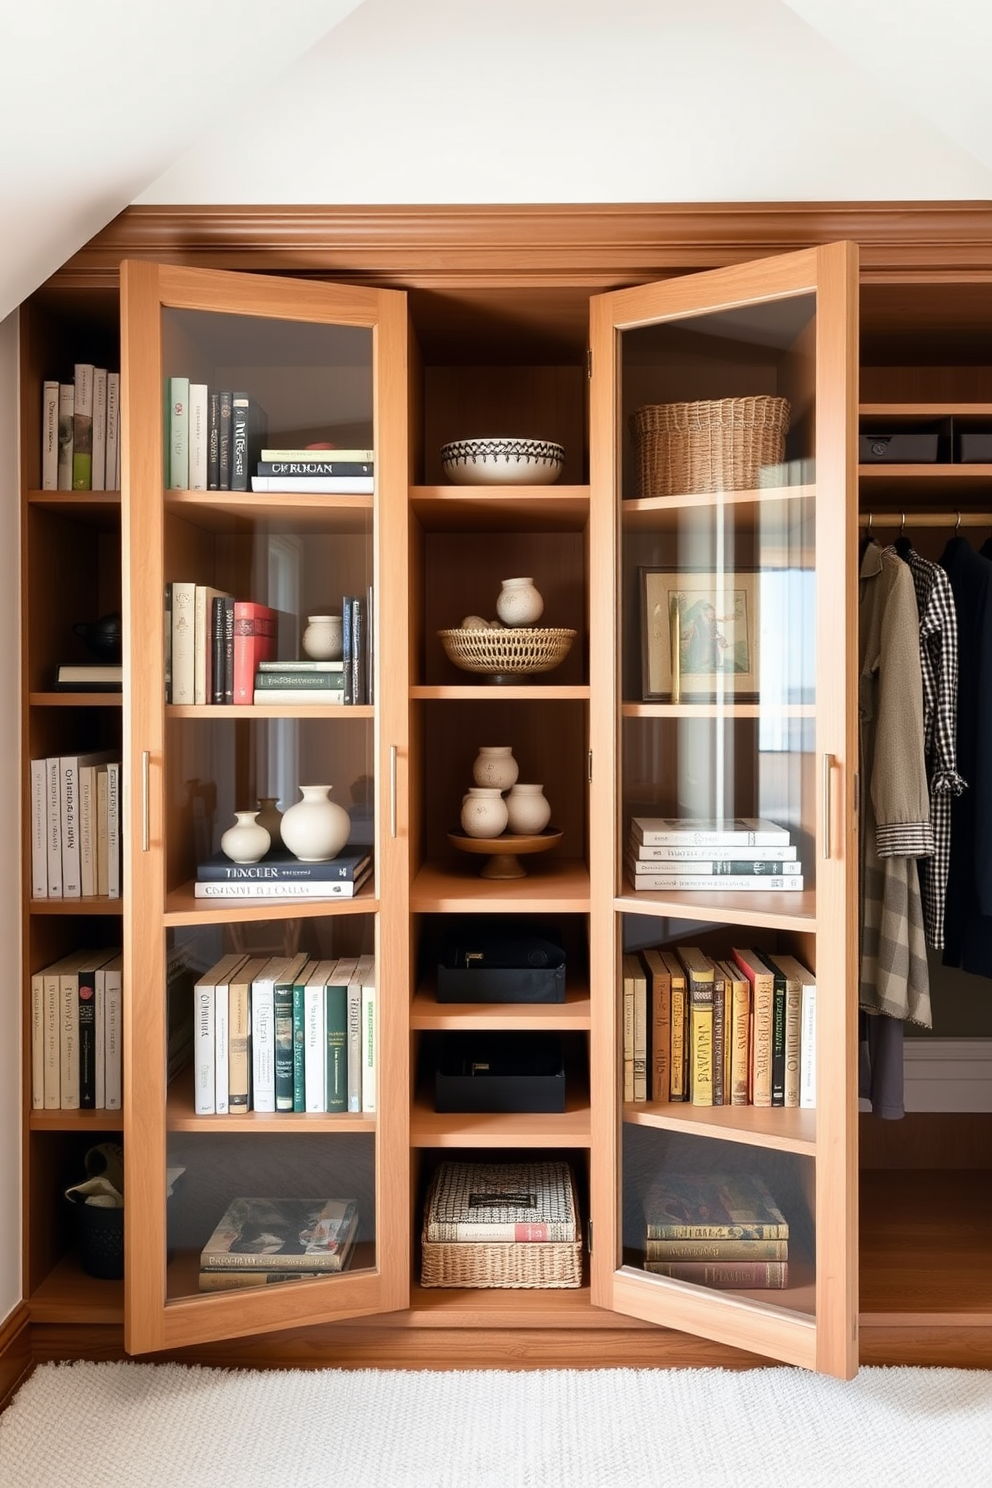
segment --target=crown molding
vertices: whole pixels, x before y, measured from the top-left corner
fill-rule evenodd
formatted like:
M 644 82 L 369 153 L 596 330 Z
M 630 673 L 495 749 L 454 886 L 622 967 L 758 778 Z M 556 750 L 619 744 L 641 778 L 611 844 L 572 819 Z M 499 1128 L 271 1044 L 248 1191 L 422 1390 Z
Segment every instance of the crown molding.
M 863 276 L 871 278 L 982 274 L 992 269 L 992 202 L 511 205 L 473 206 L 130 206 L 83 247 L 53 276 L 55 284 L 89 286 L 116 282 L 120 261 L 131 258 L 235 270 L 262 271 L 404 288 L 572 284 L 604 289 L 847 239 L 858 242 Z

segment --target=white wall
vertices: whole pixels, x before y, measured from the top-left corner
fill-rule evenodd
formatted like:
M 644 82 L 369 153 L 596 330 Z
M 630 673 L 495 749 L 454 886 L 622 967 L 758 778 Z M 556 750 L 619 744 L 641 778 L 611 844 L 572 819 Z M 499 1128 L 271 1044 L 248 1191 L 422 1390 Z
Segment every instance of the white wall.
M 17 312 L 0 322 L 0 634 L 6 639 L 0 650 L 0 776 L 6 783 L 8 815 L 0 846 L 0 944 L 7 948 L 8 975 L 0 979 L 0 1025 L 6 1030 L 0 1042 L 0 1294 L 0 1321 L 8 1315 L 21 1297 L 21 1219 L 19 1205 L 12 1201 L 21 1187 L 21 1057 L 22 981 L 10 972 L 20 940 L 19 892 L 21 831 L 17 807 L 23 796 L 23 775 L 19 761 L 19 539 L 19 505 L 17 391 Z

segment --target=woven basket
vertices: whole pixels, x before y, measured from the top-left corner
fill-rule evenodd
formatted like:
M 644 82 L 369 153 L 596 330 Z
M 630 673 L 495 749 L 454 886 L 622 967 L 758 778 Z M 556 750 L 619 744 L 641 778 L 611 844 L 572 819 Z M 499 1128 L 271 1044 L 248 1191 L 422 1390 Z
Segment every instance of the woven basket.
M 577 633 L 574 629 L 522 627 L 499 629 L 480 628 L 439 630 L 438 634 L 449 658 L 455 665 L 467 671 L 490 674 L 528 674 L 553 670 L 565 658 Z
M 637 493 L 641 497 L 757 489 L 759 467 L 782 462 L 791 412 L 789 402 L 783 398 L 768 396 L 750 397 L 644 406 L 630 415 L 629 425 L 634 441 L 637 464 Z
M 573 1242 L 536 1242 L 532 1243 L 436 1242 L 422 1241 L 422 1283 L 423 1287 L 472 1288 L 579 1288 L 582 1283 L 582 1237 Z

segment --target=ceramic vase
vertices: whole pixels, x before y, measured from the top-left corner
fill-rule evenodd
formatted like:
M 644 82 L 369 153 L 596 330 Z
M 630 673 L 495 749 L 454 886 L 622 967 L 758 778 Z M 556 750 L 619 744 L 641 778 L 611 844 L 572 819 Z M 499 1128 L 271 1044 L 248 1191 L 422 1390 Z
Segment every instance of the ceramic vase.
M 265 797 L 258 800 L 258 810 L 257 817 L 258 823 L 268 831 L 271 841 L 271 848 L 278 848 L 282 846 L 281 831 L 282 814 L 277 808 L 277 798 Z
M 508 818 L 507 806 L 499 789 L 492 787 L 474 787 L 469 789 L 463 798 L 460 820 L 462 828 L 467 836 L 478 838 L 496 838 L 506 829 Z
M 351 828 L 351 818 L 344 808 L 329 799 L 330 785 L 300 785 L 302 800 L 289 807 L 282 815 L 281 830 L 283 845 L 302 862 L 321 862 L 335 857 L 347 843 Z
M 543 786 L 539 784 L 515 783 L 506 798 L 508 817 L 508 830 L 515 835 L 531 835 L 539 833 L 549 824 L 552 808 L 543 793 Z
M 235 824 L 223 833 L 220 842 L 221 850 L 234 862 L 240 864 L 252 864 L 258 862 L 270 848 L 270 836 L 267 830 L 257 822 L 258 811 L 237 811 Z
M 475 786 L 494 787 L 502 791 L 508 790 L 518 778 L 519 766 L 512 754 L 511 746 L 481 746 L 473 764 L 472 775 Z
M 343 623 L 341 615 L 313 615 L 308 617 L 308 623 L 302 635 L 302 648 L 307 657 L 313 660 L 325 661 L 340 660 L 342 656 L 343 640 Z
M 512 627 L 534 625 L 543 613 L 543 599 L 530 577 L 520 577 L 501 580 L 502 587 L 496 602 L 497 613 L 503 624 Z

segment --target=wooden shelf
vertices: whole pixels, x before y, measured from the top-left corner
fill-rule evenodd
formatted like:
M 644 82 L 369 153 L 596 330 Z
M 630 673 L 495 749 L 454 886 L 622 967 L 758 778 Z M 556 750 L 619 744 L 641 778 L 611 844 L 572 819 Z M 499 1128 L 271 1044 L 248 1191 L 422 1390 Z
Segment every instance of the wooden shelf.
M 237 719 L 264 720 L 274 718 L 318 718 L 339 721 L 373 720 L 375 716 L 374 705 L 304 704 L 288 702 L 284 704 L 258 705 L 210 705 L 168 704 L 165 709 L 166 719 L 219 719 L 228 720 Z
M 760 490 L 718 492 L 658 497 L 624 499 L 621 508 L 621 523 L 625 531 L 644 531 L 662 533 L 674 533 L 685 527 L 688 522 L 699 521 L 699 513 L 707 513 L 711 519 L 726 512 L 738 526 L 748 529 L 757 527 L 760 515 L 770 502 L 801 502 L 815 496 L 816 488 L 810 485 L 767 487 Z M 794 518 L 801 524 L 807 515 L 798 508 Z
M 503 703 L 510 700 L 581 700 L 588 700 L 590 696 L 589 685 L 521 684 L 494 685 L 465 683 L 454 684 L 416 685 L 410 688 L 410 698 L 416 700 L 458 700 L 496 702 Z
M 880 464 L 859 464 L 858 472 L 863 504 L 872 498 L 876 488 L 879 499 L 885 494 L 884 487 L 898 485 L 901 499 L 904 495 L 929 504 L 941 498 L 958 501 L 969 498 L 986 497 L 992 480 L 992 464 Z M 954 513 L 949 509 L 948 524 L 953 529 Z M 912 519 L 909 511 L 906 519 Z
M 739 719 L 764 718 L 816 718 L 816 706 L 810 703 L 801 704 L 754 702 L 687 702 L 677 703 L 629 701 L 621 705 L 621 716 L 625 718 L 668 718 L 683 721 L 702 718 Z
M 303 534 L 315 532 L 340 535 L 370 532 L 374 499 L 371 494 L 169 491 L 164 493 L 164 511 L 210 532 L 260 531 Z
M 713 1137 L 741 1144 L 816 1156 L 816 1113 L 813 1109 L 741 1107 L 695 1107 L 690 1104 L 629 1103 L 624 1106 L 623 1117 L 626 1124 L 654 1127 L 706 1137 Z
M 455 864 L 425 864 L 416 875 L 411 886 L 411 911 L 420 913 L 431 912 L 447 913 L 516 910 L 535 914 L 555 912 L 586 913 L 590 906 L 589 874 L 585 863 L 572 859 L 560 859 L 551 854 L 533 859 L 534 865 L 523 878 L 510 880 L 487 880 L 479 877 L 477 866 L 464 868 Z
M 197 1115 L 193 1108 L 193 1066 L 187 1066 L 169 1083 L 166 1100 L 167 1108 L 166 1124 L 168 1130 L 215 1135 L 219 1132 L 238 1134 L 276 1134 L 297 1137 L 314 1133 L 350 1134 L 376 1131 L 375 1114 L 335 1113 L 264 1113 L 252 1111 L 223 1115 Z
M 588 987 L 567 989 L 564 1003 L 438 1003 L 430 989 L 419 989 L 412 1000 L 410 1024 L 414 1030 L 475 1029 L 519 1029 L 533 1032 L 545 1030 L 556 1031 L 571 1029 L 588 1030 L 591 1026 L 591 1005 Z
M 590 507 L 588 486 L 444 486 L 413 486 L 410 491 L 410 508 L 424 530 L 437 531 L 547 532 L 554 531 L 582 531 L 588 523 Z
M 353 898 L 312 899 L 307 897 L 269 900 L 255 898 L 207 899 L 195 897 L 191 883 L 166 895 L 165 925 L 219 924 L 263 918 L 269 920 L 300 918 L 318 918 L 331 915 L 367 914 L 377 912 L 378 904 L 372 882 L 368 881 Z
M 43 509 L 64 515 L 89 527 L 111 532 L 119 530 L 121 514 L 121 492 L 80 492 L 31 490 L 27 492 L 28 508 Z
M 632 890 L 625 879 L 623 892 L 614 900 L 614 907 L 620 912 L 701 921 L 707 923 L 753 926 L 757 923 L 768 929 L 783 929 L 811 932 L 815 929 L 815 890 L 808 889 L 800 892 L 766 891 L 681 892 L 669 891 Z
M 591 1124 L 588 1089 L 579 1087 L 579 1079 L 570 1077 L 565 1112 L 509 1113 L 439 1113 L 433 1109 L 433 1090 L 426 1089 L 419 1092 L 411 1110 L 411 1143 L 414 1147 L 441 1148 L 533 1149 L 538 1148 L 588 1148 L 591 1144 Z
M 903 420 L 927 418 L 962 417 L 992 419 L 992 403 L 896 402 L 863 403 L 858 406 L 859 417 L 883 417 Z
M 31 1323 L 59 1324 L 122 1325 L 124 1320 L 124 1283 L 120 1280 L 104 1280 L 92 1277 L 83 1271 L 75 1252 L 68 1252 L 29 1297 Z
M 89 1137 L 108 1132 L 119 1132 L 123 1130 L 123 1113 L 120 1109 L 112 1110 L 102 1109 L 71 1110 L 55 1109 L 30 1111 L 28 1126 L 31 1132 L 75 1132 Z
M 102 707 L 121 708 L 123 699 L 122 691 L 110 692 L 105 691 L 91 692 L 81 690 L 73 692 L 49 692 L 41 691 L 28 693 L 28 702 L 30 706 L 61 707 Z
M 101 896 L 93 897 L 30 899 L 28 908 L 32 914 L 45 915 L 81 915 L 122 916 L 124 911 L 124 901 L 120 898 L 114 899 Z

